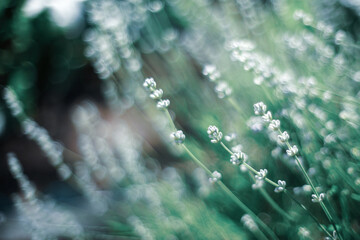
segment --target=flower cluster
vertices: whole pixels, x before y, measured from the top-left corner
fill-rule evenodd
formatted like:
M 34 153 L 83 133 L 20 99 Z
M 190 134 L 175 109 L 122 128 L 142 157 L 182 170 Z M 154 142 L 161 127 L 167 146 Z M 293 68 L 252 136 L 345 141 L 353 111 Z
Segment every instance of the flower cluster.
M 220 180 L 222 177 L 221 173 L 217 172 L 219 171 L 215 171 L 212 173 L 212 177 L 209 178 L 210 183 L 214 183 Z
M 236 152 L 231 155 L 230 162 L 234 165 L 239 165 L 243 163 L 246 159 L 247 158 L 246 154 L 240 151 L 238 152 Z
M 231 133 L 227 135 L 223 138 L 228 142 L 231 142 L 237 138 L 237 134 L 235 133 Z
M 287 154 L 292 157 L 293 156 L 294 156 L 298 153 L 298 149 L 296 145 L 292 146 L 294 147 L 291 147 L 287 150 L 286 151 Z
M 3 93 L 3 97 L 5 101 L 13 116 L 19 120 L 24 133 L 28 138 L 36 142 L 42 151 L 46 156 L 52 166 L 56 167 L 58 173 L 61 179 L 65 180 L 69 178 L 72 174 L 71 170 L 68 165 L 64 163 L 63 154 L 63 146 L 59 143 L 53 140 L 46 129 L 40 126 L 34 121 L 26 115 L 23 109 L 22 104 L 19 100 L 17 96 L 14 92 L 10 87 L 6 87 Z
M 207 133 L 209 135 L 209 139 L 210 138 L 212 143 L 217 143 L 222 140 L 223 135 L 216 126 L 212 125 L 211 124 L 208 128 Z
M 185 140 L 185 136 L 182 130 L 178 130 L 175 132 L 171 133 L 170 137 L 173 139 L 176 144 L 182 144 L 184 141 Z
M 263 120 L 266 122 L 269 122 L 269 129 L 274 131 L 278 131 L 280 133 L 278 136 L 279 141 L 283 143 L 288 143 L 289 138 L 290 138 L 288 133 L 286 131 L 282 132 L 281 133 L 280 126 L 281 125 L 280 120 L 272 118 L 272 113 L 269 111 L 265 111 L 267 110 L 267 106 L 262 102 L 257 102 L 259 103 L 254 104 L 254 111 L 256 115 L 261 115 Z M 292 157 L 298 154 L 298 149 L 296 145 L 295 145 L 291 147 L 288 145 L 289 147 L 286 151 L 287 154 Z
M 289 140 L 289 136 L 287 132 L 285 131 L 283 132 L 281 133 L 283 134 L 278 135 L 278 139 L 283 143 L 287 142 Z
M 220 72 L 217 69 L 215 65 L 209 64 L 210 65 L 205 65 L 202 72 L 203 74 L 204 75 L 208 77 L 210 81 L 214 82 L 220 78 L 221 76 Z
M 157 89 L 155 80 L 152 78 L 146 78 L 143 84 L 143 87 L 151 93 L 149 95 L 151 99 L 158 100 L 156 107 L 160 109 L 167 109 L 167 108 L 170 104 L 170 100 L 166 99 L 162 99 L 163 94 L 163 90 L 161 89 Z
M 226 97 L 231 95 L 232 91 L 232 90 L 228 84 L 227 82 L 222 81 L 218 83 L 215 87 L 215 91 L 218 97 L 218 98 L 222 99 Z
M 232 89 L 228 84 L 227 82 L 222 81 L 217 82 L 217 81 L 221 76 L 220 72 L 217 70 L 216 66 L 211 64 L 212 65 L 205 65 L 202 72 L 204 74 L 203 75 L 207 76 L 210 81 L 212 82 L 216 82 L 216 85 L 214 89 L 219 99 L 220 98 L 221 99 L 226 97 L 232 94 Z
M 276 131 L 279 130 L 280 126 L 280 120 L 272 120 L 269 125 L 269 129 L 274 130 L 272 131 Z
M 255 222 L 250 215 L 246 214 L 242 216 L 241 221 L 244 225 L 246 227 L 251 231 L 257 231 L 258 229 L 258 227 Z
M 263 102 L 259 102 L 255 104 L 254 103 L 254 107 L 253 105 L 254 109 L 255 115 L 265 115 L 266 109 L 267 111 L 267 107 Z
M 256 45 L 252 42 L 245 39 L 235 40 L 230 41 L 226 44 L 226 48 L 230 53 L 231 60 L 239 62 L 243 65 L 243 69 L 246 71 L 252 71 L 255 75 L 254 82 L 256 85 L 260 85 L 266 80 L 271 80 L 273 77 L 276 71 L 273 66 L 273 59 L 270 57 L 265 55 L 260 52 L 256 51 Z
M 255 183 L 253 184 L 252 185 L 252 189 L 254 189 L 254 190 L 262 188 L 264 184 L 264 180 L 261 179 L 261 180 L 256 179 Z
M 312 194 L 312 202 L 317 203 L 319 203 L 323 201 L 325 197 L 325 194 L 323 193 L 318 194 L 320 195 Z
M 9 88 L 5 88 L 3 92 L 3 97 L 5 101 L 13 116 L 17 116 L 20 115 L 23 111 L 23 109 L 20 102 L 18 101 L 17 97 L 13 91 L 13 90 Z
M 278 180 L 278 184 L 279 186 L 275 188 L 274 192 L 275 191 L 277 193 L 283 192 L 284 191 L 286 186 L 286 182 L 281 180 Z
M 268 172 L 267 169 L 260 169 L 259 171 L 255 176 L 256 179 L 259 180 L 263 180 L 266 176 Z

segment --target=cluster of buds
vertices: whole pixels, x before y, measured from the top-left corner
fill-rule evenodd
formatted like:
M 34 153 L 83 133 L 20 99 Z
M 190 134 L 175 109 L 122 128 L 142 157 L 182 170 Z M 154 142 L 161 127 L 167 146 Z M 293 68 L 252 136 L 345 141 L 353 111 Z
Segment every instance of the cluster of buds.
M 313 21 L 313 17 L 310 15 L 306 13 L 302 10 L 297 10 L 295 11 L 293 16 L 294 20 L 301 22 L 305 25 L 308 26 L 312 25 Z
M 223 135 L 216 126 L 211 125 L 208 127 L 207 134 L 209 135 L 209 139 L 210 138 L 212 143 L 217 143 L 222 140 Z
M 166 109 L 170 104 L 170 100 L 166 99 L 162 99 L 163 94 L 163 90 L 161 89 L 157 89 L 155 80 L 152 78 L 146 78 L 143 84 L 143 87 L 150 92 L 150 98 L 151 98 L 158 101 L 157 104 L 157 108 L 162 109 Z
M 289 139 L 289 134 L 285 131 L 283 132 L 281 133 L 283 134 L 278 135 L 278 139 L 283 143 L 287 142 Z
M 203 69 L 202 74 L 208 77 L 210 81 L 214 82 L 220 78 L 221 76 L 220 72 L 217 69 L 215 65 L 209 64 L 210 65 L 205 65 Z
M 339 238 L 336 230 L 334 230 L 332 236 L 332 238 L 328 237 L 325 238 L 325 240 L 338 240 Z
M 279 141 L 283 143 L 288 143 L 289 138 L 290 138 L 288 133 L 286 131 L 282 132 L 281 133 L 280 126 L 280 120 L 272 118 L 272 113 L 269 111 L 267 111 L 267 106 L 262 102 L 257 102 L 259 103 L 254 104 L 254 109 L 255 115 L 263 116 L 262 117 L 263 121 L 269 123 L 269 129 L 273 130 L 274 131 L 279 131 L 280 134 L 278 136 Z M 290 157 L 294 156 L 298 153 L 298 149 L 296 145 L 295 145 L 291 147 L 289 147 L 286 151 L 286 152 Z
M 274 192 L 275 191 L 277 193 L 283 192 L 284 191 L 286 186 L 286 182 L 281 180 L 278 180 L 278 184 L 279 186 L 275 188 Z
M 317 203 L 319 203 L 323 201 L 325 197 L 325 194 L 323 193 L 318 194 L 320 195 L 312 194 L 312 202 Z
M 267 107 L 263 102 L 259 102 L 255 104 L 254 103 L 254 107 L 253 105 L 254 109 L 255 115 L 263 115 L 261 116 L 265 115 L 267 108 Z
M 251 231 L 257 231 L 258 229 L 258 227 L 255 222 L 250 215 L 246 214 L 242 216 L 241 221 L 244 225 L 246 227 Z
M 264 184 L 264 180 L 268 172 L 267 169 L 260 169 L 258 173 L 255 176 L 256 181 L 255 182 L 252 186 L 252 187 L 254 190 L 257 189 L 262 188 L 262 187 Z
M 210 183 L 214 183 L 220 180 L 222 177 L 221 173 L 217 172 L 219 171 L 215 171 L 212 173 L 212 177 L 209 178 Z
M 266 176 L 268 172 L 267 169 L 260 169 L 259 171 L 255 176 L 256 179 L 259 180 L 263 180 Z
M 264 180 L 260 179 L 262 180 L 256 179 L 255 183 L 253 184 L 252 185 L 252 189 L 254 189 L 254 190 L 262 188 L 264 184 Z
M 272 120 L 269 125 L 269 129 L 270 129 L 274 131 L 276 131 L 280 129 L 280 120 Z
M 185 140 L 185 136 L 182 130 L 178 130 L 175 132 L 171 133 L 170 137 L 173 139 L 176 144 L 182 144 L 184 141 Z
M 291 157 L 294 156 L 298 153 L 298 149 L 296 145 L 292 146 L 294 147 L 290 147 L 287 151 L 286 149 L 286 153 Z
M 230 162 L 234 165 L 239 165 L 245 162 L 245 161 L 247 157 L 248 156 L 244 153 L 240 151 L 238 152 L 236 152 L 231 155 Z
M 226 83 L 228 82 L 220 81 L 218 83 L 218 80 L 221 76 L 220 72 L 217 69 L 215 65 L 205 65 L 202 72 L 203 74 L 204 75 L 208 77 L 209 81 L 214 82 L 216 82 L 215 91 L 217 95 L 220 99 L 224 98 L 232 94 L 232 88 Z

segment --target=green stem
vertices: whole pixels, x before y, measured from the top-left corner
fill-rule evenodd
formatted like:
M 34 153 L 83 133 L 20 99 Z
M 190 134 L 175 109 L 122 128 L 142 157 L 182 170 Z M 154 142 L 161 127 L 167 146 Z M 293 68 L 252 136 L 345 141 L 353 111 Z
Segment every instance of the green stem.
M 251 216 L 254 220 L 256 222 L 263 228 L 272 239 L 278 239 L 274 232 L 259 218 L 257 217 L 255 213 L 253 213 L 251 209 L 250 209 L 239 199 L 232 193 L 222 181 L 219 181 L 217 182 L 220 187 L 236 204 L 245 212 Z
M 251 166 L 245 162 L 242 164 L 249 170 L 255 174 L 258 174 L 258 171 Z M 268 178 L 264 178 L 264 180 L 275 187 L 278 187 L 279 185 L 273 181 Z M 230 154 L 232 155 L 234 153 L 222 142 L 220 142 L 221 146 Z
M 269 203 L 272 207 L 287 219 L 291 221 L 292 220 L 290 216 L 271 198 L 265 190 L 261 188 L 260 191 L 261 193 L 264 197 Z M 254 174 L 258 174 L 258 171 L 257 171 L 252 167 L 248 164 L 244 162 L 243 164 L 245 165 L 247 169 L 248 169 Z M 221 146 L 232 155 L 234 153 L 222 142 L 220 142 Z M 268 178 L 265 178 L 265 181 L 276 187 L 280 186 Z M 254 176 L 250 173 L 249 174 L 252 178 L 255 182 L 255 180 Z
M 246 116 L 244 116 L 244 113 L 234 99 L 235 98 L 229 97 L 227 98 L 229 102 L 236 110 L 240 115 L 241 113 L 241 116 L 244 122 L 246 120 Z
M 212 176 L 212 172 L 196 157 L 194 155 L 186 146 L 185 144 L 182 144 L 182 146 L 184 149 L 189 155 L 197 165 L 207 172 L 208 175 Z
M 265 190 L 262 187 L 259 189 L 261 194 L 275 210 L 287 220 L 290 221 L 294 221 L 289 214 L 288 214 L 275 202 Z M 255 183 L 256 180 L 253 174 L 249 172 L 249 175 Z
M 324 227 L 308 209 L 302 204 L 297 200 L 285 189 L 284 192 L 289 197 L 310 215 L 310 216 L 317 224 L 330 238 L 336 240 L 333 237 Z
M 297 155 L 294 155 L 295 159 L 301 171 L 305 177 L 306 180 L 311 187 L 316 196 L 319 198 L 319 194 L 315 187 L 315 186 L 310 178 L 300 160 Z M 324 204 L 321 200 L 320 205 L 328 219 L 333 226 L 335 230 L 338 234 L 341 240 L 340 234 L 337 229 L 334 221 L 333 218 L 330 213 L 325 204 Z M 291 146 L 289 143 L 289 141 L 285 141 L 286 145 L 290 150 Z M 278 131 L 281 136 L 282 132 L 282 131 L 279 129 Z
M 266 231 L 273 239 L 277 239 L 276 235 L 274 234 L 272 230 L 257 217 L 243 202 L 239 199 L 227 188 L 225 184 L 220 181 L 217 181 L 218 184 L 223 191 L 246 213 L 253 217 L 254 220 Z M 212 177 L 212 173 L 198 158 L 189 150 L 185 144 L 182 144 L 183 149 L 185 150 L 196 164 L 204 170 L 205 170 L 208 175 Z
M 174 121 L 173 121 L 168 109 L 167 110 L 166 108 L 165 113 L 168 119 L 170 124 L 174 131 L 178 130 L 177 129 L 174 123 Z
M 222 142 L 220 142 L 221 146 L 231 155 L 234 153 Z
M 333 239 L 332 235 L 325 229 L 313 215 L 308 209 L 294 198 L 289 194 L 285 188 L 284 193 L 287 193 L 287 195 L 301 207 L 306 211 L 309 213 L 309 214 L 315 221 L 326 234 Z M 247 167 L 246 168 L 255 174 L 256 174 L 259 172 L 256 170 L 248 164 L 244 162 L 243 164 Z M 264 180 L 275 187 L 278 187 L 279 185 L 273 181 L 268 178 L 264 178 Z M 233 153 L 223 142 L 220 142 L 221 146 L 223 146 L 225 150 L 229 152 L 230 154 L 234 154 Z M 288 147 L 290 147 L 290 145 L 291 144 L 287 143 Z M 279 129 L 280 133 L 281 135 L 281 131 Z M 335 226 L 334 227 L 336 230 Z

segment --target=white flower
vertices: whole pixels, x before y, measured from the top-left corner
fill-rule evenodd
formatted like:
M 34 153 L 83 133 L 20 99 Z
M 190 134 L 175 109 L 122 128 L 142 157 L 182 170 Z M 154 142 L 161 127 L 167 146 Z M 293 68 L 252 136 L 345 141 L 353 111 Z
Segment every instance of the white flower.
M 264 184 L 264 181 L 261 179 L 256 179 L 255 183 L 253 184 L 252 185 L 252 189 L 254 190 L 262 188 Z
M 220 78 L 221 75 L 219 71 L 217 70 L 215 65 L 205 65 L 202 72 L 204 74 L 202 75 L 208 76 L 210 81 L 215 81 L 219 78 Z
M 338 240 L 339 239 L 338 236 L 337 232 L 334 230 L 333 232 L 333 236 L 331 239 L 330 237 L 326 237 L 325 240 Z
M 238 165 L 242 164 L 245 160 L 246 158 L 246 154 L 242 152 L 236 152 L 231 155 L 230 162 L 234 165 Z
M 219 143 L 217 142 L 221 141 L 223 135 L 216 126 L 210 125 L 208 128 L 207 132 L 212 143 Z
M 19 101 L 16 95 L 12 89 L 8 87 L 6 87 L 5 89 L 4 87 L 3 97 L 5 101 L 13 116 L 17 116 L 21 114 L 23 111 L 22 105 Z
M 286 143 L 289 139 L 289 136 L 287 132 L 285 130 L 282 134 L 278 135 L 279 140 L 284 143 L 285 141 Z
M 310 232 L 307 228 L 303 227 L 300 227 L 298 230 L 298 234 L 302 237 L 304 237 L 309 238 L 310 236 Z
M 242 216 L 241 221 L 250 231 L 255 231 L 259 228 L 258 227 L 250 215 L 246 214 Z
M 234 146 L 231 148 L 232 152 L 241 152 L 243 148 L 244 147 L 240 144 L 239 144 L 235 146 Z
M 270 122 L 272 119 L 272 115 L 270 111 L 267 111 L 262 117 L 262 119 L 266 122 Z
M 269 123 L 269 128 L 272 130 L 277 131 L 280 127 L 280 120 L 272 120 L 270 124 Z
M 267 169 L 260 169 L 259 171 L 255 176 L 256 179 L 259 180 L 263 180 L 266 176 L 268 172 Z
M 227 135 L 223 138 L 228 142 L 230 142 L 236 139 L 237 135 L 236 133 L 231 133 Z
M 152 78 L 146 78 L 143 84 L 143 85 L 147 90 L 154 91 L 156 88 L 156 83 L 154 79 Z
M 275 191 L 277 193 L 284 191 L 286 186 L 286 182 L 281 180 L 278 180 L 278 184 L 279 186 L 275 188 L 274 192 Z
M 325 197 L 325 194 L 324 193 L 320 193 L 318 197 L 316 194 L 312 194 L 312 202 L 317 203 L 319 203 L 323 201 Z
M 163 95 L 163 90 L 161 89 L 155 89 L 150 95 L 149 94 L 150 98 L 157 100 L 161 99 Z
M 254 105 L 254 109 L 255 115 L 264 115 L 266 111 L 267 107 L 263 102 L 259 102 L 255 104 Z
M 157 103 L 157 108 L 162 109 L 166 109 L 170 104 L 170 100 L 166 99 L 162 100 L 159 100 Z
M 21 178 L 23 176 L 22 167 L 15 155 L 14 153 L 7 153 L 8 163 L 10 171 L 15 178 Z
M 292 157 L 293 156 L 294 156 L 298 153 L 298 149 L 296 145 L 292 146 L 294 147 L 291 147 L 287 150 L 286 151 L 287 154 Z
M 170 137 L 173 139 L 176 144 L 182 144 L 184 141 L 185 140 L 185 136 L 182 130 L 178 130 L 175 132 L 171 133 Z
M 226 97 L 230 95 L 231 95 L 232 91 L 232 90 L 226 82 L 219 82 L 215 87 L 215 92 L 216 92 L 218 97 L 221 99 Z
M 221 173 L 217 172 L 219 171 L 215 171 L 212 173 L 212 177 L 209 178 L 210 183 L 214 183 L 221 179 L 222 177 Z

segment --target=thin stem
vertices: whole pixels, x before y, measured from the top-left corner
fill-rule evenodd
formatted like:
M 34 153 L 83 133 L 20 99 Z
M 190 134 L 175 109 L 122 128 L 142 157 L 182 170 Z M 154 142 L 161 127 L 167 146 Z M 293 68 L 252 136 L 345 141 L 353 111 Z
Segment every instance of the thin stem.
M 258 174 L 258 171 L 251 166 L 245 162 L 242 164 L 249 170 L 255 174 Z M 274 186 L 276 187 L 280 186 L 278 184 L 268 178 L 264 178 L 265 181 Z M 221 146 L 230 154 L 232 155 L 234 153 L 222 142 L 220 142 Z
M 217 181 L 218 184 L 223 191 L 246 213 L 253 217 L 254 220 L 266 231 L 273 239 L 277 239 L 276 235 L 273 232 L 267 225 L 262 222 L 262 220 L 257 217 L 255 213 L 254 213 L 239 199 L 231 192 L 223 182 L 219 181 Z M 212 177 L 212 172 L 191 152 L 187 147 L 185 144 L 182 144 L 183 149 L 185 150 L 196 164 L 204 170 L 205 170 L 208 175 Z
M 239 106 L 234 99 L 235 98 L 230 97 L 228 98 L 227 98 L 230 104 L 237 110 L 240 115 L 241 113 L 241 116 L 244 122 L 246 120 L 246 116 L 244 116 L 244 112 L 241 110 Z
M 260 191 L 261 193 L 264 197 L 275 210 L 276 210 L 287 219 L 290 220 L 292 220 L 290 216 L 271 198 L 265 190 L 261 188 Z M 248 169 L 254 174 L 258 174 L 258 171 L 257 171 L 252 167 L 248 164 L 244 162 L 244 166 Z M 220 142 L 221 146 L 232 155 L 234 153 L 222 142 Z M 268 178 L 265 178 L 265 181 L 276 187 L 280 186 Z M 255 180 L 254 176 L 250 173 L 249 174 L 252 178 L 255 182 Z
M 222 142 L 220 142 L 221 146 L 231 155 L 234 153 Z
M 256 170 L 255 169 L 245 162 L 243 163 L 245 167 L 256 175 L 257 173 L 258 175 L 258 171 Z
M 178 130 L 177 129 L 172 118 L 168 109 L 167 110 L 166 108 L 165 113 L 168 118 L 170 124 L 174 131 Z
M 280 214 L 287 220 L 290 221 L 294 221 L 289 214 L 288 214 L 275 202 L 265 190 L 261 187 L 259 190 L 262 195 L 275 210 Z M 249 172 L 249 175 L 255 183 L 256 180 L 253 174 Z
M 306 211 L 309 213 L 309 214 L 321 228 L 321 229 L 325 231 L 325 233 L 331 237 L 333 240 L 333 237 L 318 221 L 308 209 L 294 198 L 289 194 L 286 189 L 284 189 L 284 193 L 287 193 L 287 195 L 301 207 Z M 256 170 L 248 164 L 244 162 L 244 166 L 246 166 L 246 168 L 255 174 L 256 174 L 259 172 Z M 275 187 L 276 187 L 280 186 L 275 182 L 271 180 L 268 178 L 264 178 L 264 180 Z M 233 152 L 222 142 L 219 143 L 224 147 L 224 149 L 227 151 L 231 154 L 233 154 Z M 291 147 L 289 143 L 287 142 L 288 147 Z M 280 130 L 279 129 L 280 134 L 282 134 Z M 335 226 L 334 227 L 336 230 Z
M 310 216 L 324 232 L 332 239 L 334 239 L 333 237 L 323 226 L 309 210 L 295 198 L 285 189 L 284 192 L 288 196 L 303 209 L 307 212 Z
M 204 170 L 211 176 L 212 176 L 212 172 L 196 157 L 194 155 L 186 146 L 185 144 L 182 144 L 182 146 L 184 149 L 194 161 L 194 162 Z
M 300 160 L 297 155 L 294 155 L 295 159 L 301 171 L 305 177 L 306 180 L 311 187 L 316 196 L 319 198 L 319 194 L 315 187 L 315 186 L 310 178 Z M 335 230 L 338 234 L 341 240 L 341 238 L 340 234 L 338 231 L 336 227 L 336 225 L 330 213 L 325 204 L 324 204 L 321 200 L 320 205 L 324 212 L 327 217 L 333 226 Z M 286 141 L 285 143 L 290 150 L 291 147 L 289 141 Z M 282 132 L 282 131 L 279 129 L 278 131 L 281 136 Z
M 225 193 L 246 213 L 253 217 L 253 218 L 267 233 L 273 239 L 278 239 L 274 232 L 260 219 L 238 198 L 227 188 L 227 186 L 220 181 L 217 181 L 218 184 Z M 212 173 L 195 155 L 189 150 L 185 144 L 182 144 L 183 149 L 187 152 L 194 162 L 200 167 L 207 172 L 208 175 L 212 177 Z M 168 110 L 167 111 L 167 108 L 165 112 L 173 129 L 176 131 L 177 129 L 174 123 Z
M 238 205 L 241 209 L 252 217 L 267 233 L 273 239 L 278 239 L 276 235 L 274 233 L 261 219 L 257 217 L 255 213 L 253 213 L 251 209 L 250 209 L 239 199 L 232 193 L 222 181 L 219 181 L 217 182 L 221 189 Z

